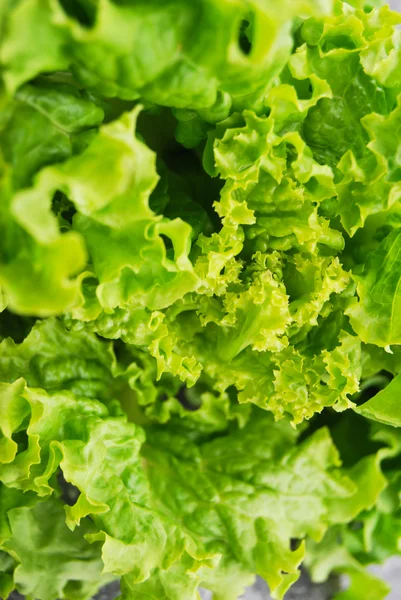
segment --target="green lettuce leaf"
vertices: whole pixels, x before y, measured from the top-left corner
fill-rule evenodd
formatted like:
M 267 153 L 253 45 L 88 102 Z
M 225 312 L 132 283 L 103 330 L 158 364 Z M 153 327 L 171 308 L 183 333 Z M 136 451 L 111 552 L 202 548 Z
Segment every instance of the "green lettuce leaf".
M 359 471 L 363 478 L 358 481 L 362 495 L 367 490 L 375 490 L 376 500 L 374 504 L 365 508 L 355 519 L 348 524 L 336 526 L 329 530 L 321 542 L 308 541 L 307 565 L 315 581 L 324 581 L 331 572 L 344 573 L 349 577 L 349 588 L 335 596 L 336 600 L 370 597 L 384 599 L 388 594 L 390 587 L 365 568 L 369 565 L 380 563 L 400 553 L 400 528 L 399 524 L 400 512 L 400 485 L 399 472 L 393 470 L 392 461 L 397 459 L 401 449 L 399 432 L 388 427 L 374 425 L 368 428 L 368 434 L 371 443 L 380 444 L 376 455 L 370 455 L 355 465 L 353 470 Z M 351 420 L 354 432 L 361 421 Z M 369 459 L 371 468 L 366 469 Z
M 21 2 L 13 3 L 3 2 L 4 10 L 4 25 L 5 35 L 3 34 L 0 47 L 0 59 L 4 69 L 4 79 L 10 92 L 15 92 L 18 87 L 42 72 L 62 70 L 67 69 L 69 64 L 68 53 L 65 46 L 66 38 L 65 32 L 55 25 L 55 2 L 49 1 L 26 0 Z M 34 46 L 35 51 L 31 52 Z
M 69 390 L 78 396 L 106 401 L 111 399 L 118 389 L 118 367 L 113 349 L 110 344 L 87 332 L 76 333 L 69 331 L 58 321 L 54 319 L 37 321 L 29 334 L 22 343 L 16 344 L 10 337 L 0 343 L 0 377 L 2 382 L 13 383 L 23 373 L 28 386 L 42 388 L 50 392 L 62 390 Z
M 0 0 L 0 596 L 5 598 L 14 587 L 29 598 L 86 600 L 108 579 L 121 578 L 122 599 L 199 600 L 199 589 L 210 589 L 215 600 L 234 600 L 260 574 L 279 600 L 297 579 L 303 559 L 315 580 L 325 580 L 331 572 L 348 574 L 351 586 L 338 597 L 384 599 L 388 588 L 365 569 L 401 552 L 398 395 L 401 372 L 398 290 L 400 213 L 401 17 L 378 0 L 147 0 Z
M 66 78 L 66 82 L 44 77 L 19 89 L 9 106 L 7 118 L 2 124 L 2 146 L 6 161 L 13 166 L 13 189 L 29 186 L 35 173 L 44 166 L 64 160 L 80 151 L 83 145 L 88 143 L 96 127 L 103 123 L 104 111 Z
M 303 546 L 291 552 L 289 546 L 290 538 L 302 538 L 306 533 L 315 537 L 320 537 L 333 517 L 332 509 L 338 500 L 340 507 L 334 519 L 347 519 L 350 512 L 358 511 L 353 500 L 354 484 L 337 470 L 338 456 L 325 430 L 319 431 L 298 447 L 293 446 L 297 434 L 286 425 L 274 425 L 269 418 L 258 412 L 245 428 L 201 445 L 198 449 L 180 436 L 169 435 L 161 429 L 149 430 L 143 452 L 152 493 L 163 511 L 182 522 L 199 548 L 224 554 L 216 570 L 209 574 L 203 569 L 199 575 L 203 577 L 202 586 L 212 590 L 219 599 L 235 599 L 245 583 L 250 583 L 252 573 L 258 573 L 267 580 L 272 590 L 277 589 L 277 597 L 281 598 L 284 591 L 298 576 L 297 567 L 303 555 Z M 317 488 L 311 489 L 298 477 L 299 465 L 307 460 L 310 470 L 307 481 L 318 481 L 314 473 L 326 471 Z M 280 519 L 272 521 L 270 515 L 280 513 Z M 183 459 L 183 444 L 187 458 Z M 170 476 L 160 476 L 167 471 Z M 302 496 L 302 511 L 299 501 Z
M 168 591 L 175 581 L 181 593 L 191 583 L 183 576 L 184 568 L 202 585 L 215 591 L 217 597 L 234 599 L 256 573 L 264 576 L 279 598 L 298 575 L 297 567 L 303 556 L 303 546 L 293 552 L 289 550 L 290 539 L 309 535 L 318 539 L 331 523 L 347 521 L 370 501 L 376 485 L 372 483 L 372 494 L 359 494 L 353 481 L 358 475 L 346 476 L 339 468 L 339 458 L 326 430 L 321 429 L 297 447 L 297 434 L 288 424 L 274 425 L 266 414 L 256 414 L 242 430 L 237 428 L 211 441 L 206 440 L 198 445 L 185 435 L 147 426 L 147 441 L 139 454 L 144 438 L 141 430 L 121 417 L 109 417 L 106 407 L 96 401 L 77 397 L 67 392 L 47 394 L 39 389 L 28 389 L 21 379 L 12 384 L 2 384 L 3 402 L 8 419 L 2 421 L 7 448 L 0 474 L 1 481 L 9 487 L 35 492 L 44 497 L 57 488 L 53 475 L 60 467 L 65 479 L 80 491 L 75 504 L 65 507 L 67 523 L 73 530 L 90 514 L 96 528 L 84 534 L 89 541 L 102 543 L 102 558 L 106 571 L 119 575 L 126 574 L 128 588 L 145 582 L 145 588 L 163 585 Z M 26 549 L 18 540 L 11 542 L 14 524 L 12 518 L 4 547 L 23 565 L 14 574 L 19 585 L 33 585 L 32 578 L 23 575 L 29 568 L 24 559 Z M 12 438 L 27 423 L 25 448 Z M 21 519 L 30 518 L 30 509 L 16 509 Z M 299 473 L 300 465 L 308 465 L 308 476 Z M 155 568 L 168 572 L 172 566 L 172 573 L 151 574 Z M 270 517 L 278 512 L 283 516 L 278 521 Z M 171 591 L 171 598 L 178 597 L 176 591 Z
M 86 252 L 81 237 L 74 232 L 67 232 L 45 244 L 39 244 L 13 220 L 11 215 L 12 189 L 12 173 L 10 168 L 4 164 L 0 154 L 0 189 L 1 205 L 0 218 L 2 233 L 0 245 L 0 280 L 9 308 L 25 315 L 43 315 L 56 314 L 77 302 L 78 290 L 77 280 L 73 278 L 86 264 Z
M 342 532 L 340 529 L 333 528 L 325 537 L 323 541 L 315 547 L 311 545 L 309 549 L 311 558 L 308 562 L 308 567 L 315 582 L 325 581 L 332 572 L 341 572 L 349 578 L 349 587 L 344 591 L 336 594 L 335 600 L 357 600 L 365 598 L 372 600 L 383 600 L 387 597 L 390 590 L 389 586 L 364 568 L 346 547 L 338 544 L 338 539 Z
M 82 236 L 87 244 L 95 273 L 99 280 L 97 295 L 102 306 L 109 309 L 128 303 L 133 295 L 138 303 L 153 309 L 161 308 L 173 302 L 197 286 L 197 278 L 188 257 L 190 246 L 190 226 L 180 219 L 169 220 L 156 216 L 149 207 L 149 197 L 157 182 L 158 178 L 155 167 L 155 154 L 134 135 L 138 109 L 112 123 L 104 126 L 83 153 L 57 166 L 42 170 L 33 187 L 18 193 L 13 200 L 13 212 L 20 225 L 41 243 L 50 243 L 60 238 L 57 222 L 50 210 L 52 194 L 57 191 L 63 192 L 72 201 L 79 213 L 74 216 L 73 226 Z M 103 169 L 98 168 L 103 161 Z M 102 175 L 107 171 L 107 179 Z
M 15 221 L 12 208 L 13 197 L 16 190 L 30 184 L 34 175 L 45 165 L 60 161 L 82 151 L 104 116 L 103 110 L 69 82 L 65 83 L 43 79 L 22 87 L 17 93 L 14 100 L 5 102 L 0 125 L 2 140 L 0 144 L 1 156 L 0 194 L 2 199 L 1 220 L 0 264 L 1 268 L 0 278 L 9 306 L 20 313 L 45 315 L 58 313 L 76 302 L 78 289 L 77 281 L 71 278 L 86 265 L 86 253 L 82 240 L 76 233 L 69 231 L 71 225 L 63 219 L 63 235 L 46 242 L 36 240 Z
M 13 575 L 14 585 L 20 593 L 42 600 L 50 600 L 56 597 L 63 599 L 89 599 L 99 588 L 109 582 L 112 577 L 102 574 L 103 566 L 99 544 L 90 544 L 84 537 L 94 528 L 90 522 L 86 521 L 79 530 L 72 532 L 66 527 L 62 505 L 56 498 L 38 503 L 34 508 L 22 507 L 14 507 L 7 512 L 10 525 L 10 537 L 1 547 L 16 564 Z
M 372 419 L 379 422 L 396 427 L 401 427 L 401 413 L 399 407 L 399 396 L 401 389 L 401 375 L 397 375 L 388 385 L 371 399 L 356 408 L 356 412 L 369 419 Z
M 327 0 L 286 2 L 284 9 L 277 1 L 272 2 L 270 9 L 255 0 L 247 0 L 245 5 L 238 2 L 227 4 L 215 0 L 201 5 L 185 3 L 181 0 L 171 0 L 166 5 L 141 3 L 137 6 L 102 1 L 76 18 L 74 9 L 67 12 L 55 1 L 25 0 L 10 13 L 8 34 L 3 42 L 2 60 L 5 65 L 9 90 L 14 91 L 16 86 L 41 71 L 66 69 L 71 62 L 76 76 L 84 85 L 109 97 L 116 96 L 131 100 L 139 96 L 161 105 L 208 110 L 207 116 L 215 113 L 220 103 L 219 91 L 229 94 L 238 105 L 255 102 L 285 65 L 292 51 L 291 20 L 297 15 L 328 14 L 331 3 Z M 26 45 L 16 25 L 20 20 L 42 26 L 45 40 L 32 59 L 28 54 L 30 36 Z M 253 25 L 252 51 L 248 54 L 241 46 L 241 23 L 250 13 Z M 270 41 L 267 47 L 264 42 L 268 32 Z
M 354 302 L 347 311 L 350 317 L 351 323 L 355 331 L 365 343 L 371 343 L 381 347 L 385 347 L 400 343 L 400 327 L 398 323 L 399 283 L 399 252 L 401 241 L 401 234 L 396 230 L 385 237 L 377 249 L 368 255 L 361 274 L 354 276 L 357 282 L 357 290 L 360 302 Z
M 400 16 L 391 12 L 385 7 L 379 11 L 350 10 L 345 3 L 337 3 L 335 16 L 325 20 L 324 28 L 317 20 L 305 23 L 300 30 L 300 38 L 305 44 L 297 48 L 297 53 L 307 53 L 308 71 L 329 83 L 333 97 L 324 97 L 309 111 L 303 126 L 304 139 L 312 149 L 316 160 L 330 165 L 337 173 L 335 210 L 348 234 L 352 236 L 362 226 L 370 215 L 384 212 L 396 204 L 399 195 L 397 182 L 390 177 L 389 169 L 382 155 L 374 147 L 373 123 L 387 120 L 386 114 L 391 113 L 392 119 L 396 118 L 396 112 L 392 113 L 396 96 L 378 83 L 375 72 L 367 66 L 367 55 L 374 53 L 377 58 L 390 51 L 386 45 L 392 34 L 398 35 L 396 28 Z

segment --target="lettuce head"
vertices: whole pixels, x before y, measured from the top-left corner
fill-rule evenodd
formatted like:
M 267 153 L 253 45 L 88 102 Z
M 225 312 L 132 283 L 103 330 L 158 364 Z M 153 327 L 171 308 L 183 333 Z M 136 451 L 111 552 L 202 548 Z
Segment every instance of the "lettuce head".
M 274 598 L 281 600 L 299 576 L 302 563 L 315 581 L 325 581 L 332 573 L 349 575 L 349 588 L 339 593 L 338 600 L 383 600 L 389 589 L 365 567 L 401 553 L 401 29 L 401 17 L 380 0 L 0 0 L 0 597 L 6 599 L 14 589 L 32 600 L 88 600 L 102 585 L 119 578 L 122 600 L 199 600 L 201 588 L 211 591 L 214 600 L 236 600 L 258 575 L 266 580 Z

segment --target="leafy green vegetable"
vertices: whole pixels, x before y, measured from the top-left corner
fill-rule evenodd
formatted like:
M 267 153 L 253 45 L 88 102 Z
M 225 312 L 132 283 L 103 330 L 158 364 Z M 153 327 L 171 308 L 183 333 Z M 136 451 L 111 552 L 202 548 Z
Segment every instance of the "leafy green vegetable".
M 385 476 L 386 482 L 376 500 L 376 505 L 360 513 L 355 521 L 331 528 L 320 543 L 309 542 L 307 557 L 307 563 L 311 573 L 316 581 L 324 581 L 331 572 L 347 573 L 351 583 L 349 589 L 336 595 L 336 599 L 361 598 L 367 597 L 385 599 L 389 591 L 388 586 L 366 569 L 367 565 L 383 561 L 394 555 L 399 554 L 400 536 L 399 485 L 399 472 L 392 467 L 398 460 L 401 448 L 399 431 L 389 427 L 372 425 L 368 430 L 369 441 L 384 444 L 377 454 L 375 461 Z M 360 429 L 361 422 L 354 417 L 348 420 L 353 431 Z M 369 488 L 369 482 L 365 481 L 361 486 L 363 490 Z M 333 430 L 334 437 L 338 439 L 341 448 L 342 443 Z M 361 435 L 367 443 L 366 432 Z
M 386 388 L 377 393 L 374 397 L 363 404 L 357 410 L 358 413 L 366 417 L 385 424 L 397 427 L 401 425 L 400 417 L 399 400 L 401 376 L 397 375 Z
M 388 587 L 365 569 L 401 552 L 401 520 L 399 382 L 401 376 L 400 275 L 401 125 L 401 17 L 379 0 L 137 0 L 0 0 L 0 596 L 6 598 L 14 588 L 34 600 L 87 599 L 108 580 L 121 579 L 122 599 L 199 600 L 199 588 L 210 589 L 215 600 L 236 600 L 258 574 L 266 580 L 274 597 L 281 600 L 298 577 L 302 561 L 316 581 L 324 581 L 332 572 L 348 574 L 351 586 L 337 597 L 384 599 Z
M 401 246 L 401 236 L 399 231 L 395 230 L 387 235 L 378 248 L 369 255 L 364 266 L 363 273 L 357 277 L 358 285 L 357 289 L 360 302 L 350 307 L 348 311 L 353 328 L 364 342 L 382 346 L 398 345 L 400 341 L 400 326 L 398 322 L 400 296 L 399 257 Z
M 91 530 L 91 523 L 85 523 L 80 531 L 72 532 L 67 529 L 63 521 L 63 505 L 55 499 L 39 503 L 33 508 L 26 507 L 12 508 L 8 513 L 10 524 L 11 536 L 4 544 L 4 549 L 17 563 L 14 573 L 14 581 L 24 595 L 49 599 L 56 597 L 63 598 L 90 598 L 100 584 L 106 584 L 111 578 L 102 574 L 103 565 L 100 556 L 99 548 L 88 543 L 84 538 Z

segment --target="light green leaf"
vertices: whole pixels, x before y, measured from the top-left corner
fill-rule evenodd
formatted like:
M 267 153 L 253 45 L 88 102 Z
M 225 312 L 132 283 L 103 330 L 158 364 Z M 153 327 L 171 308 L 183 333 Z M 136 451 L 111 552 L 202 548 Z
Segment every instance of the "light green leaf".
M 2 547 L 17 563 L 13 576 L 14 584 L 20 593 L 42 600 L 51 600 L 55 598 L 74 600 L 88 600 L 103 585 L 113 578 L 102 574 L 102 564 L 99 544 L 89 544 L 84 536 L 93 529 L 93 525 L 88 521 L 82 524 L 82 528 L 73 532 L 67 528 L 62 504 L 55 499 L 37 504 L 34 508 L 16 507 L 8 511 L 11 536 Z
M 289 552 L 289 538 L 301 538 L 306 534 L 319 537 L 324 531 L 331 518 L 327 503 L 330 497 L 342 498 L 351 497 L 356 490 L 350 480 L 342 477 L 337 469 L 338 457 L 325 430 L 321 430 L 297 448 L 293 446 L 296 434 L 286 425 L 273 425 L 269 418 L 260 413 L 241 431 L 235 431 L 203 445 L 198 449 L 188 441 L 160 429 L 148 434 L 148 441 L 144 448 L 147 472 L 154 497 L 163 511 L 183 523 L 198 546 L 208 551 L 223 552 L 223 558 L 214 574 L 204 575 L 203 586 L 216 592 L 216 598 L 233 599 L 241 592 L 241 587 L 235 588 L 233 578 L 233 561 L 238 563 L 237 573 L 258 573 L 268 581 L 272 590 L 279 587 L 288 578 L 293 581 L 297 573 L 297 566 L 303 555 L 302 545 L 298 551 Z M 308 463 L 308 474 L 305 480 L 298 477 L 300 463 L 304 464 Z M 325 473 L 320 481 L 312 474 Z M 271 519 L 271 514 L 280 515 L 279 519 Z M 313 480 L 317 487 L 309 487 Z
M 23 374 L 24 378 L 29 386 L 42 388 L 50 392 L 60 390 L 69 390 L 78 396 L 107 401 L 113 397 L 113 393 L 118 387 L 118 382 L 113 381 L 113 375 L 117 375 L 117 365 L 113 350 L 110 344 L 97 338 L 94 334 L 83 332 L 76 333 L 69 331 L 58 321 L 53 318 L 41 321 L 37 321 L 28 336 L 18 345 L 10 338 L 3 340 L 0 345 L 0 378 L 2 382 L 12 383 Z
M 198 590 L 200 579 L 199 569 L 202 569 L 202 565 L 199 561 L 195 561 L 188 556 L 182 561 L 174 565 L 167 571 L 161 570 L 157 570 L 144 582 L 138 584 L 133 582 L 129 577 L 122 577 L 122 589 L 121 600 L 140 600 L 144 598 L 151 600 L 182 600 L 183 597 L 187 600 L 200 600 L 200 596 Z M 206 560 L 205 571 L 209 567 Z M 197 570 L 191 571 L 192 567 Z
M 149 207 L 149 197 L 157 182 L 158 178 L 155 168 L 155 154 L 134 136 L 138 109 L 130 113 L 126 113 L 117 121 L 103 127 L 84 152 L 60 165 L 43 170 L 32 188 L 20 192 L 15 196 L 12 207 L 15 218 L 40 243 L 49 243 L 60 239 L 57 222 L 50 209 L 52 195 L 58 190 L 64 192 L 80 212 L 74 218 L 74 226 L 86 241 L 99 283 L 97 295 L 102 306 L 109 309 L 126 304 L 134 296 L 139 304 L 153 309 L 165 307 L 197 287 L 197 279 L 189 258 L 191 227 L 180 219 L 169 220 L 156 216 Z M 171 248 L 167 249 L 162 236 L 166 237 Z
M 357 291 L 359 298 L 359 302 L 354 302 L 347 311 L 350 317 L 352 326 L 363 342 L 375 344 L 382 347 L 401 343 L 401 321 L 399 324 L 400 282 L 399 269 L 401 242 L 401 235 L 397 229 L 385 237 L 377 249 L 368 255 L 361 275 L 354 276 L 357 282 Z
M 2 163 L 2 159 L 0 155 L 0 196 L 1 200 L 0 217 L 1 236 L 0 247 L 0 283 L 6 295 L 9 308 L 21 314 L 45 316 L 56 314 L 72 306 L 77 300 L 77 282 L 74 276 L 84 267 L 86 260 L 86 253 L 81 236 L 74 232 L 68 232 L 46 243 L 38 243 L 13 220 L 9 210 L 12 199 L 12 171 Z
M 56 25 L 54 7 L 56 3 L 51 0 L 25 0 L 15 3 L 15 6 L 6 8 L 6 34 L 1 41 L 0 50 L 0 59 L 5 68 L 4 78 L 9 92 L 14 93 L 19 86 L 42 72 L 54 71 L 67 69 L 69 64 L 68 54 L 65 45 L 67 38 L 66 33 Z M 32 53 L 32 48 L 36 49 Z
M 366 598 L 370 600 L 384 600 L 387 596 L 389 592 L 389 588 L 387 584 L 363 568 L 347 549 L 346 547 L 338 545 L 336 537 L 340 534 L 334 529 L 327 534 L 322 543 L 315 546 L 311 544 L 310 549 L 311 557 L 308 563 L 308 567 L 312 575 L 313 580 L 318 582 L 325 581 L 331 572 L 338 572 L 346 574 L 349 578 L 350 584 L 347 590 L 335 595 L 335 600 L 362 600 Z
M 43 78 L 19 88 L 14 101 L 10 104 L 8 118 L 2 125 L 2 139 L 1 143 L 6 159 L 13 166 L 13 185 L 15 189 L 29 185 L 33 177 L 41 167 L 64 160 L 77 152 L 81 140 L 93 134 L 92 128 L 102 124 L 104 111 L 91 101 L 74 85 Z
M 367 418 L 389 425 L 396 427 L 401 427 L 401 412 L 399 399 L 401 391 L 401 375 L 397 375 L 384 389 L 379 392 L 372 398 L 363 404 L 355 408 L 356 412 Z

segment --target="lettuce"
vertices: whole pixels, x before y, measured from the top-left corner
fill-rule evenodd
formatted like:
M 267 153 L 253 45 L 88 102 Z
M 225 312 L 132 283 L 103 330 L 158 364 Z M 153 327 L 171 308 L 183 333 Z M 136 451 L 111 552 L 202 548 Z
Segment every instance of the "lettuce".
M 401 17 L 381 1 L 303 0 L 17 0 L 0 0 L 0 596 L 5 599 L 14 589 L 34 600 L 87 600 L 108 581 L 121 580 L 121 600 L 199 600 L 201 587 L 211 591 L 215 600 L 236 600 L 257 575 L 265 579 L 274 598 L 281 600 L 305 566 L 315 581 L 325 581 L 331 573 L 348 575 L 350 584 L 337 598 L 384 600 L 388 587 L 365 568 L 401 553 L 400 415 L 401 339 L 400 311 L 401 87 Z

